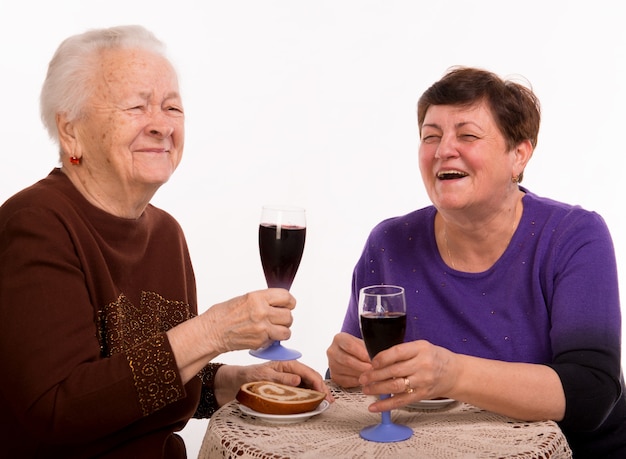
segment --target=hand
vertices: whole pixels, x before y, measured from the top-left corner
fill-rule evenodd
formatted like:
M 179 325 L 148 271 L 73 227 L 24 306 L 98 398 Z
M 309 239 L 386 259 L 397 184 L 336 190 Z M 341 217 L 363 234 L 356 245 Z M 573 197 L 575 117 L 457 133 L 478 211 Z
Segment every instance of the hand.
M 312 389 L 326 393 L 326 399 L 330 402 L 334 401 L 329 389 L 324 382 L 322 376 L 314 370 L 298 361 L 292 360 L 290 361 L 272 361 L 259 364 L 244 366 L 236 366 L 226 365 L 219 368 L 215 380 L 215 394 L 220 406 L 235 398 L 237 392 L 243 383 L 255 381 L 269 381 L 296 387 L 298 386 Z
M 365 371 L 358 380 L 363 387 L 363 393 L 370 395 L 394 394 L 394 397 L 378 401 L 369 406 L 369 410 L 373 412 L 392 410 L 413 402 L 425 399 L 431 399 L 442 396 L 448 396 L 456 378 L 454 376 L 455 360 L 452 352 L 423 340 L 400 344 L 379 353 L 372 361 L 372 369 Z
M 287 340 L 291 335 L 290 327 L 293 321 L 291 310 L 296 306 L 296 300 L 287 290 L 283 289 L 272 288 L 249 293 L 215 305 L 202 314 L 205 325 L 205 335 L 212 348 L 219 354 L 234 350 L 249 349 L 257 349 L 266 345 L 275 340 Z
M 322 377 L 318 372 L 296 360 L 288 361 L 273 361 L 245 367 L 247 372 L 246 382 L 264 380 L 292 386 L 298 386 L 313 389 L 327 394 L 327 400 L 332 401 L 332 397 L 330 392 Z
M 381 352 L 372 360 L 372 369 L 365 371 L 359 379 L 364 393 L 369 395 L 394 394 L 394 396 L 371 404 L 368 409 L 372 412 L 393 410 L 415 401 L 445 397 L 469 403 L 475 406 L 514 418 L 529 420 L 562 420 L 565 412 L 565 395 L 561 381 L 556 371 L 547 365 L 486 359 L 452 352 L 423 340 L 419 340 L 398 345 Z M 405 379 L 407 378 L 411 391 L 407 391 Z
M 327 351 L 331 379 L 340 386 L 348 388 L 352 387 L 356 387 L 361 384 L 359 380 L 360 376 L 366 371 L 372 369 L 370 359 L 362 339 L 357 338 L 347 333 L 343 332 L 336 335 Z

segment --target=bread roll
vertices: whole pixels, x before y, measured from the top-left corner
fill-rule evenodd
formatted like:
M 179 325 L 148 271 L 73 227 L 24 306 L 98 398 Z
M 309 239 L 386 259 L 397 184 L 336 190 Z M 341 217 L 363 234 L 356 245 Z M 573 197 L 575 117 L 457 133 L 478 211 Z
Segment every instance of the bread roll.
M 325 398 L 326 394 L 314 390 L 284 385 L 272 382 L 264 381 L 250 382 L 242 385 L 236 396 L 237 401 L 242 404 L 253 410 L 261 413 L 282 415 L 303 413 L 314 410 L 321 402 Z

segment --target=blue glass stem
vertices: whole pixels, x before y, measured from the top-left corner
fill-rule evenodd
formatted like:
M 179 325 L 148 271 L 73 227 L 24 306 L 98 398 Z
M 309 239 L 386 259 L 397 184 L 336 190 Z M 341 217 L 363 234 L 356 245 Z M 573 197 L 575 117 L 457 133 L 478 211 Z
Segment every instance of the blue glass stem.
M 407 440 L 412 436 L 413 432 L 409 426 L 394 424 L 391 420 L 391 411 L 381 412 L 381 421 L 380 423 L 363 428 L 360 432 L 360 436 L 365 440 L 377 442 L 394 442 Z M 380 399 L 388 398 L 391 395 L 381 395 Z
M 384 411 L 380 413 L 382 418 L 381 423 L 384 424 L 392 424 L 391 417 L 391 411 Z M 389 398 L 390 396 L 389 394 L 385 394 L 378 397 L 382 400 Z

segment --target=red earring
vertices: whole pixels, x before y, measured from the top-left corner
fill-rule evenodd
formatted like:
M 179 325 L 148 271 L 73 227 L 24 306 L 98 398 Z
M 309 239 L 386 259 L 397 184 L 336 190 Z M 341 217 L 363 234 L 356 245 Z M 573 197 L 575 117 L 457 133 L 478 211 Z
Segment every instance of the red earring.
M 81 161 L 81 159 L 77 157 L 73 156 L 71 156 L 70 159 L 70 163 L 73 165 L 79 165 Z

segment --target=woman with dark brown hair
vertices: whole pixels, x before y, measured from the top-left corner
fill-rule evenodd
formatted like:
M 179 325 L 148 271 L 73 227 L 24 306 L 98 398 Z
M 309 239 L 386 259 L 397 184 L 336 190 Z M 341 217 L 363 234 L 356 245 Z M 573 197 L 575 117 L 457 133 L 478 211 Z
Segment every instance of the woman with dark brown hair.
M 448 397 L 522 420 L 558 420 L 577 458 L 626 458 L 626 402 L 620 366 L 621 322 L 616 262 L 611 236 L 603 219 L 596 213 L 535 195 L 519 184 L 537 143 L 540 121 L 540 103 L 530 89 L 478 68 L 455 68 L 425 91 L 418 103 L 419 151 L 420 172 L 432 205 L 405 215 L 385 220 L 373 229 L 353 273 L 352 293 L 342 329 L 327 351 L 332 380 L 345 387 L 362 385 L 366 395 L 393 393 L 393 397 L 373 403 L 369 409 L 377 412 L 396 408 L 423 399 Z M 360 337 L 357 297 L 361 287 L 377 284 L 403 285 L 407 296 L 406 342 L 379 353 L 371 362 Z

